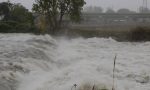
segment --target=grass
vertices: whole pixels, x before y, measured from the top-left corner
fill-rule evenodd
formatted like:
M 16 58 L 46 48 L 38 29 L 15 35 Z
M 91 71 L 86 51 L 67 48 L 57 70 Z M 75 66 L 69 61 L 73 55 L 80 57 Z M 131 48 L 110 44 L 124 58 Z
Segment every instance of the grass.
M 150 28 L 148 25 L 147 27 L 143 26 L 137 26 L 131 27 L 125 26 L 119 27 L 120 26 L 116 27 L 100 27 L 102 28 L 98 27 L 76 27 L 68 28 L 70 29 L 63 31 L 63 29 L 61 33 L 63 32 L 67 32 L 68 33 L 64 33 L 68 35 L 66 36 L 75 37 L 81 36 L 86 38 L 97 37 L 102 37 L 106 38 L 111 37 L 116 40 L 119 41 L 133 41 L 131 42 L 136 41 L 134 42 L 141 41 L 150 41 Z
M 114 39 L 118 40 L 119 41 L 127 40 L 129 35 L 130 29 L 128 28 L 124 28 L 122 31 L 121 28 L 110 28 L 112 27 L 108 28 L 87 28 L 89 27 L 83 28 L 84 27 L 80 28 L 76 28 L 70 29 L 66 31 L 68 36 L 74 37 L 81 36 L 86 38 L 97 37 L 102 37 L 106 38 L 111 37 Z

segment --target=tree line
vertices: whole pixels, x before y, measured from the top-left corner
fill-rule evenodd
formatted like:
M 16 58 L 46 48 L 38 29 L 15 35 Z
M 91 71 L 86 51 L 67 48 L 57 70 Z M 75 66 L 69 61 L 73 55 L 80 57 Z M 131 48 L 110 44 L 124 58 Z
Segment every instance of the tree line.
M 33 15 L 30 11 L 20 4 L 15 4 L 11 3 L 8 1 L 9 2 L 4 2 L 0 3 L 0 32 L 3 33 L 10 33 L 14 32 L 19 33 L 33 32 L 34 28 L 34 19 Z
M 123 8 L 117 10 L 117 11 L 112 8 L 113 7 L 108 7 L 104 12 L 104 9 L 102 7 L 98 6 L 88 6 L 84 8 L 84 12 L 91 13 L 107 13 L 105 14 L 109 13 L 107 14 L 112 13 L 117 13 L 121 14 L 134 13 L 150 13 L 150 9 L 145 7 L 140 7 L 138 12 L 130 10 L 131 9 Z
M 0 5 L 0 32 L 3 33 L 37 33 L 41 34 L 42 33 L 55 34 L 61 31 L 61 30 L 63 26 L 63 22 L 64 18 L 70 22 L 80 22 L 80 20 L 82 20 L 81 16 L 82 12 L 90 12 L 94 13 L 95 12 L 99 13 L 103 13 L 103 9 L 100 7 L 87 7 L 83 9 L 83 6 L 87 3 L 83 0 L 35 0 L 35 2 L 33 5 L 32 12 L 27 9 L 22 5 L 20 4 L 12 3 L 8 0 L 7 2 L 1 2 Z M 119 11 L 116 12 L 118 13 L 137 13 L 135 12 L 125 8 L 117 10 Z M 150 11 L 148 8 L 144 8 L 140 7 L 141 13 L 149 12 Z M 108 8 L 105 13 L 116 13 L 112 8 Z
M 31 12 L 22 5 L 20 4 L 16 4 L 12 3 L 9 1 L 0 3 L 0 32 L 7 33 L 15 32 L 20 33 L 32 32 L 36 33 L 40 33 L 41 31 L 44 33 L 54 34 L 58 32 L 61 28 L 63 19 L 63 17 L 67 17 L 70 21 L 75 22 L 79 22 L 81 19 L 81 12 L 85 3 L 85 1 L 83 0 L 35 0 L 35 2 L 33 5 L 32 12 Z M 35 22 L 35 21 L 39 21 L 40 22 Z M 36 23 L 40 23 L 40 24 L 36 24 Z M 38 27 L 40 27 L 40 28 L 36 28 Z M 40 20 L 35 20 L 38 19 Z M 35 26 L 37 25 L 37 27 Z M 44 25 L 45 24 L 47 25 Z

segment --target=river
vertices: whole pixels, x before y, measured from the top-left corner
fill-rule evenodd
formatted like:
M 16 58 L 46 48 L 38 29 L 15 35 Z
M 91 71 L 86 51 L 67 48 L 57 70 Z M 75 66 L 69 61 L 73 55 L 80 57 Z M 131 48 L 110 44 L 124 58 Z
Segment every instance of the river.
M 87 83 L 91 85 L 103 86 L 111 90 L 113 82 L 113 68 L 114 58 L 116 54 L 117 56 L 115 74 L 115 90 L 150 90 L 150 42 L 118 42 L 110 38 L 80 38 L 82 37 L 76 38 L 71 39 L 66 37 L 52 37 L 48 35 L 40 35 L 38 36 L 30 34 L 0 34 L 0 90 L 71 90 L 75 90 L 74 84 L 77 84 L 76 90 L 82 90 L 78 88 Z

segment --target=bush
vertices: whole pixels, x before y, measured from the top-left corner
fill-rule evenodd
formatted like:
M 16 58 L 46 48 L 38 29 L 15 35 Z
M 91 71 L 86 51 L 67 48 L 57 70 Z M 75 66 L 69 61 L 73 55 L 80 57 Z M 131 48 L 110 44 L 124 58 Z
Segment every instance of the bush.
M 30 25 L 26 24 L 21 24 L 23 23 L 16 25 L 15 29 L 16 31 L 14 32 L 19 33 L 27 33 L 30 28 Z
M 131 30 L 131 41 L 149 41 L 150 39 L 150 28 L 148 27 L 137 27 L 133 30 Z
M 1 21 L 1 23 L 5 23 L 11 26 L 15 27 L 18 23 L 19 22 L 13 21 Z
M 34 25 L 31 25 L 27 23 L 18 23 L 14 21 L 1 21 L 0 24 L 0 33 L 32 33 L 39 34 L 40 33 Z
M 13 27 L 10 25 L 6 23 L 0 23 L 0 32 L 3 33 L 8 33 L 13 31 Z

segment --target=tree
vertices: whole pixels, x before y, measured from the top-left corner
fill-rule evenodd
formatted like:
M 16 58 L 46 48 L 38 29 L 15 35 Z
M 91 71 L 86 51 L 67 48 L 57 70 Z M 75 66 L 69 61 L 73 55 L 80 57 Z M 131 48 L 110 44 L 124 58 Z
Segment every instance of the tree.
M 83 0 L 36 0 L 35 2 L 37 3 L 33 4 L 33 11 L 35 11 L 37 13 L 44 15 L 48 20 L 49 26 L 50 28 L 49 33 L 54 33 L 52 34 L 56 33 L 56 29 L 57 31 L 61 26 L 64 15 L 66 15 L 72 20 L 70 21 L 74 21 L 76 22 L 80 21 L 81 17 L 81 10 L 82 10 L 85 3 L 85 1 Z
M 13 4 L 12 8 L 11 6 L 10 15 L 11 15 L 9 19 L 15 21 L 23 23 L 28 23 L 26 22 L 30 23 L 33 23 L 33 18 L 32 13 L 27 10 L 29 9 L 27 9 L 23 6 L 20 4 Z
M 12 5 L 11 3 L 7 2 L 3 2 L 1 3 L 0 4 L 0 16 L 4 16 L 4 19 L 8 20 L 7 19 L 10 15 L 10 9 Z
M 84 12 L 91 13 L 103 13 L 103 8 L 102 7 L 94 6 L 95 7 L 91 6 L 86 7 L 84 8 Z
M 29 22 L 33 21 L 33 17 L 31 12 L 28 11 L 25 7 L 20 4 L 13 4 L 9 2 L 3 2 L 1 3 L 0 4 L 0 16 L 4 16 L 3 21 L 15 21 L 21 23 L 25 22 Z
M 0 32 L 32 32 L 32 31 L 34 27 L 33 23 L 34 19 L 34 18 L 31 12 L 28 11 L 25 7 L 20 4 L 15 4 L 9 2 L 9 1 L 7 2 L 1 2 L 0 5 L 0 17 L 2 17 L 0 23 Z
M 108 14 L 112 13 L 115 13 L 115 11 L 111 8 L 107 8 L 106 12 L 104 13 L 110 13 Z
M 132 12 L 128 9 L 124 8 L 120 9 L 116 12 L 119 13 L 123 13 L 124 14 Z

